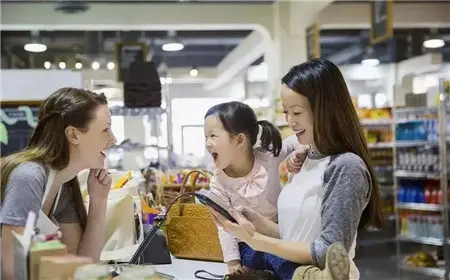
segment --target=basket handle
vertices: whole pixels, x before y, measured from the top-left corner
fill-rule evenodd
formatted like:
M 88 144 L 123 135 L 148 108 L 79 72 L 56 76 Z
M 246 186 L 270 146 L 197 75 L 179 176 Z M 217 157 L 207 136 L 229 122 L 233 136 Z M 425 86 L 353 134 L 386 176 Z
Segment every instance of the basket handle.
M 207 179 L 209 180 L 209 178 L 212 174 L 211 172 L 204 170 L 192 170 L 184 177 L 180 191 L 180 195 L 184 193 L 187 186 L 189 177 L 193 175 L 194 176 L 195 176 L 193 180 L 191 192 L 195 192 L 196 183 L 199 176 L 202 175 Z M 177 200 L 178 216 L 181 216 L 182 210 L 181 203 L 181 199 Z

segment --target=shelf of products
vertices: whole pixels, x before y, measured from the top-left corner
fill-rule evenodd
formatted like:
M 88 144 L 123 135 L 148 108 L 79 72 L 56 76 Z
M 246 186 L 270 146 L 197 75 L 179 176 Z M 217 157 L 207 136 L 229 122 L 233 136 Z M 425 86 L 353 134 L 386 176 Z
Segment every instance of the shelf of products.
M 436 107 L 427 108 L 423 107 L 393 109 L 394 123 L 393 127 L 395 136 L 394 145 L 394 155 L 395 167 L 394 176 L 396 222 L 396 229 L 397 235 L 396 242 L 397 256 L 401 264 L 400 269 L 441 277 L 450 274 L 450 256 L 449 247 L 445 245 L 450 243 L 449 237 L 445 234 L 449 232 L 449 218 L 448 214 L 450 202 L 450 196 L 448 192 L 449 178 L 447 177 L 450 160 L 448 156 L 448 145 L 447 140 L 450 134 L 450 122 L 448 114 L 450 106 L 450 92 L 443 89 L 444 81 L 441 80 L 441 89 L 442 97 Z M 421 252 L 408 256 L 402 260 L 402 242 L 411 242 L 435 246 L 436 254 Z
M 395 227 L 393 222 L 395 221 L 395 209 L 393 185 L 393 140 L 392 127 L 393 123 L 392 116 L 392 108 L 377 108 L 373 109 L 357 108 L 356 109 L 369 150 L 370 155 L 374 169 L 379 185 L 380 193 L 382 201 L 382 213 L 386 222 L 383 232 L 384 235 L 380 234 L 369 234 L 375 230 L 371 229 L 364 233 L 364 238 L 358 241 L 360 245 L 369 245 L 393 242 L 395 239 Z M 389 236 L 387 239 L 385 235 Z
M 425 244 L 429 244 L 430 240 L 433 241 L 431 245 L 442 245 L 444 236 L 443 237 L 444 229 L 443 220 L 440 213 L 429 212 L 425 214 L 421 211 L 411 210 L 413 211 L 403 211 L 399 213 L 400 219 L 400 231 L 399 236 L 401 236 L 417 242 Z M 440 244 L 437 244 L 439 240 Z
M 430 211 L 441 211 L 442 209 L 442 205 L 438 204 L 418 203 L 398 203 L 397 205 L 397 209 L 410 210 Z

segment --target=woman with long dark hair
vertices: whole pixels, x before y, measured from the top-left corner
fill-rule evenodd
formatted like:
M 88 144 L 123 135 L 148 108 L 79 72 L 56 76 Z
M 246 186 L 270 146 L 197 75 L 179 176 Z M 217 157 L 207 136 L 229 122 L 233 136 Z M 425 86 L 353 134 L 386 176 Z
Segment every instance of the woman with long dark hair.
M 230 211 L 239 224 L 232 223 L 213 211 L 216 221 L 241 241 L 240 246 L 245 250 L 242 262 L 246 267 L 258 270 L 270 270 L 283 279 L 292 279 L 296 272 L 304 274 L 304 268 L 298 266 L 311 264 L 323 270 L 328 263 L 327 252 L 332 244 L 342 244 L 350 258 L 339 258 L 339 262 L 346 262 L 350 259 L 349 267 L 343 264 L 341 273 L 329 274 L 327 279 L 359 279 L 359 273 L 353 261 L 358 229 L 371 225 L 378 227 L 382 222 L 380 211 L 379 191 L 377 182 L 370 160 L 368 150 L 359 121 L 344 79 L 337 66 L 325 59 L 314 59 L 293 67 L 282 79 L 281 98 L 287 122 L 296 135 L 299 143 L 310 145 L 311 149 L 299 173 L 295 174 L 281 192 L 278 201 L 278 225 L 245 207 L 240 209 Z

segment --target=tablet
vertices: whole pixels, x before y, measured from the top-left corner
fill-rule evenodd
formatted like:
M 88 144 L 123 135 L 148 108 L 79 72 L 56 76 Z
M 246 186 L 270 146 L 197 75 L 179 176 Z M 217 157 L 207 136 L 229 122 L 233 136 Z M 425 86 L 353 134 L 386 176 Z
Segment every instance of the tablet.
M 222 215 L 230 221 L 234 223 L 238 222 L 229 214 L 228 209 L 229 211 L 229 206 L 219 197 L 213 193 L 207 190 L 202 189 L 195 193 L 195 196 L 201 203 L 214 209 L 214 210 Z

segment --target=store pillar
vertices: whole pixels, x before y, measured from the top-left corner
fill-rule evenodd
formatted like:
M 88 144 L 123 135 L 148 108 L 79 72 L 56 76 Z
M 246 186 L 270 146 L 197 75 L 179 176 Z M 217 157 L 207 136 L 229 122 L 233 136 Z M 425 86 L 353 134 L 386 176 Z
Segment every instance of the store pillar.
M 317 18 L 317 14 L 332 1 L 277 1 L 274 5 L 274 18 L 272 35 L 264 59 L 267 64 L 268 73 L 267 88 L 267 95 L 274 105 L 270 109 L 269 117 L 272 121 L 279 122 L 276 118 L 274 109 L 277 104 L 277 98 L 279 98 L 279 94 L 282 76 L 293 66 L 305 62 L 307 58 L 306 29 Z

